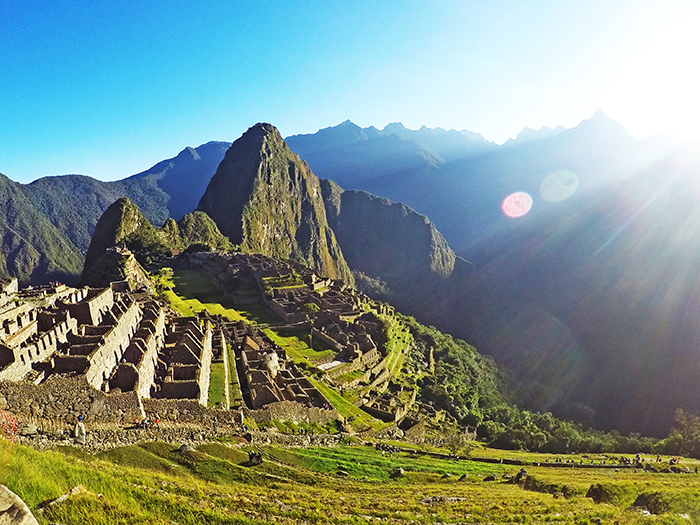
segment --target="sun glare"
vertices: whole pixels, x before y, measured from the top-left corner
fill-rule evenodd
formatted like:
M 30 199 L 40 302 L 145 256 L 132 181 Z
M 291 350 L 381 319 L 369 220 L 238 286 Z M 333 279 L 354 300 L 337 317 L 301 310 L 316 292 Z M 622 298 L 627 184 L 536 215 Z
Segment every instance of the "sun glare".
M 572 196 L 576 191 L 578 187 L 579 181 L 578 177 L 573 173 L 566 171 L 552 173 L 543 181 L 540 187 L 540 193 L 545 200 L 553 202 L 560 202 Z
M 629 51 L 620 58 L 620 66 L 607 94 L 606 108 L 610 108 L 612 116 L 625 124 L 628 129 L 640 139 L 660 131 L 666 131 L 687 139 L 700 139 L 700 96 L 700 76 L 697 71 L 697 53 L 700 47 L 700 5 L 685 3 L 682 7 L 668 13 L 659 21 L 647 19 L 641 22 L 638 34 L 629 37 Z M 644 17 L 650 17 L 659 12 L 648 12 Z M 648 35 L 643 29 L 649 28 Z
M 522 192 L 516 192 L 507 196 L 502 203 L 501 207 L 504 214 L 510 218 L 517 218 L 526 215 L 530 210 L 533 203 L 533 199 L 528 193 Z

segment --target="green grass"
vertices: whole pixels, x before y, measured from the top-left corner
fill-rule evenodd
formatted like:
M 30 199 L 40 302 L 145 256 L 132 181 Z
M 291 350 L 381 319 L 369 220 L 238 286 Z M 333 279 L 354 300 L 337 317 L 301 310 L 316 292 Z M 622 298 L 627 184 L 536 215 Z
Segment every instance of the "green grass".
M 355 371 L 344 373 L 339 375 L 336 379 L 339 381 L 350 382 L 362 376 L 366 373 L 362 370 L 355 370 Z
M 314 339 L 314 349 L 310 348 L 308 342 L 309 332 L 303 331 L 281 334 L 274 331 L 274 329 L 268 328 L 263 331 L 272 341 L 284 349 L 287 353 L 296 363 L 305 362 L 312 365 L 337 353 L 323 342 Z
M 229 408 L 225 406 L 226 400 L 225 390 L 228 386 L 225 382 L 225 367 L 223 362 L 211 362 L 211 372 L 209 390 L 208 407 L 214 407 L 218 406 L 222 408 Z
M 387 355 L 386 359 L 387 369 L 391 375 L 395 377 L 400 374 L 406 352 L 413 341 L 413 337 L 403 324 L 397 320 L 392 316 L 381 315 L 380 318 L 389 325 L 388 332 L 388 340 L 386 345 Z
M 18 494 L 28 505 L 41 524 L 173 524 L 323 523 L 358 524 L 369 520 L 392 524 L 425 523 L 552 523 L 572 524 L 593 523 L 694 523 L 700 519 L 700 475 L 649 474 L 634 470 L 594 469 L 562 469 L 527 466 L 529 481 L 523 486 L 501 480 L 504 474 L 515 474 L 520 467 L 434 458 L 416 452 L 384 454 L 356 439 L 356 444 L 325 448 L 300 448 L 262 447 L 264 462 L 256 467 L 248 464 L 247 449 L 220 443 L 201 444 L 193 453 L 180 454 L 176 446 L 158 442 L 115 449 L 92 457 L 69 447 L 53 451 L 39 452 L 0 441 L 0 482 Z M 640 493 L 654 493 L 665 513 L 644 518 L 639 512 L 625 510 Z M 49 508 L 43 515 L 36 511 L 40 503 L 60 496 L 80 484 L 86 491 Z M 482 450 L 485 456 L 502 456 L 535 463 L 541 457 L 525 453 Z M 599 486 L 608 501 L 597 505 L 585 495 L 591 485 Z M 488 474 L 497 474 L 499 482 L 482 481 Z M 399 467 L 405 475 L 393 480 L 391 475 Z M 698 463 L 685 460 L 680 464 L 693 466 Z M 340 470 L 349 473 L 349 478 L 339 475 Z M 562 491 L 567 497 L 556 497 Z
M 173 287 L 174 291 L 166 290 L 164 296 L 181 315 L 191 316 L 194 312 L 205 310 L 214 315 L 220 315 L 232 321 L 242 320 L 255 325 L 261 324 L 278 323 L 278 319 L 262 308 L 245 309 L 234 309 L 232 301 L 224 296 L 222 292 L 213 285 L 209 276 L 199 270 L 175 270 L 170 277 L 161 277 L 161 281 L 166 288 Z
M 359 430 L 367 430 L 365 429 L 380 430 L 388 425 L 374 418 L 356 406 L 349 400 L 342 396 L 339 392 L 320 381 L 310 378 L 312 383 L 338 411 L 338 413 L 347 419 L 352 418 L 352 423 L 353 427 Z
M 235 361 L 235 353 L 230 344 L 227 344 L 226 350 L 228 354 L 229 376 L 229 384 L 228 384 L 231 407 L 233 408 L 241 406 L 243 402 Z

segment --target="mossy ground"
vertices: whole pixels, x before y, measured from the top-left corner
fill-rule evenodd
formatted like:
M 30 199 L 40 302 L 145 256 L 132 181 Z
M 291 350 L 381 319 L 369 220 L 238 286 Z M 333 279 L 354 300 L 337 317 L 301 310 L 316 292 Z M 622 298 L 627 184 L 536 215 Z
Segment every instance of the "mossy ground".
M 83 524 L 144 523 L 223 523 L 361 523 L 378 520 L 389 524 L 437 523 L 691 523 L 700 518 L 700 476 L 693 474 L 648 474 L 641 471 L 606 469 L 561 469 L 527 466 L 530 482 L 524 486 L 502 480 L 503 474 L 515 474 L 521 467 L 462 460 L 450 460 L 410 453 L 382 453 L 354 438 L 353 444 L 330 448 L 296 448 L 262 447 L 264 462 L 256 466 L 248 465 L 247 447 L 239 448 L 225 442 L 204 444 L 183 455 L 172 445 L 159 442 L 120 448 L 92 456 L 68 447 L 44 453 L 0 441 L 0 481 L 24 499 L 41 523 Z M 656 492 L 668 509 L 665 514 L 644 516 L 638 511 L 626 510 L 639 493 Z M 612 503 L 596 504 L 584 495 L 592 484 L 601 484 L 614 497 Z M 64 494 L 80 483 L 86 491 L 48 509 L 42 514 L 37 511 L 40 504 Z M 540 460 L 526 453 L 511 454 L 510 459 Z M 482 481 L 488 474 L 497 474 L 499 482 Z M 391 474 L 400 467 L 405 474 L 393 480 Z M 484 450 L 492 456 L 503 452 Z

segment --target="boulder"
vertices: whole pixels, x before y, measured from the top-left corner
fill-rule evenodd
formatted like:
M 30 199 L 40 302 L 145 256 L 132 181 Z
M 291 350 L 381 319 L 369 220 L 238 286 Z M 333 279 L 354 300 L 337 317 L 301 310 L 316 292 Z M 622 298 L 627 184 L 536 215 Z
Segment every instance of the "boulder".
M 38 525 L 38 523 L 25 503 L 15 494 L 3 485 L 0 485 L 0 525 Z

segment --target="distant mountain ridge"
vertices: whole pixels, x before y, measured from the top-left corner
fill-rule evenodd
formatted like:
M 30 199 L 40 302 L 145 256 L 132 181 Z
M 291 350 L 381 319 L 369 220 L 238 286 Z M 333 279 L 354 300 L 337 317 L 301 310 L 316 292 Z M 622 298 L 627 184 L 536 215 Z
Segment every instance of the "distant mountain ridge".
M 195 209 L 198 202 L 230 143 L 212 141 L 197 148 L 186 148 L 175 157 L 159 163 L 149 170 L 119 181 L 105 182 L 81 175 L 70 175 L 45 177 L 25 185 L 14 182 L 3 176 L 0 200 L 4 214 L 0 215 L 0 234 L 4 240 L 3 255 L 4 263 L 0 263 L 0 273 L 18 277 L 21 282 L 37 284 L 52 278 L 76 285 L 80 274 L 81 261 L 87 251 L 98 220 L 108 207 L 119 198 L 127 197 L 136 204 L 151 223 L 161 226 L 169 217 L 180 218 Z

